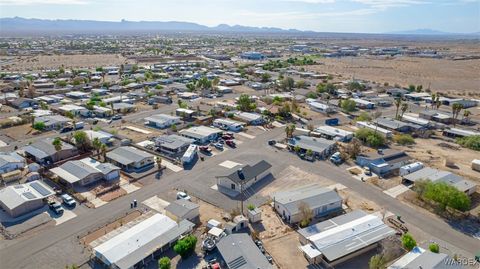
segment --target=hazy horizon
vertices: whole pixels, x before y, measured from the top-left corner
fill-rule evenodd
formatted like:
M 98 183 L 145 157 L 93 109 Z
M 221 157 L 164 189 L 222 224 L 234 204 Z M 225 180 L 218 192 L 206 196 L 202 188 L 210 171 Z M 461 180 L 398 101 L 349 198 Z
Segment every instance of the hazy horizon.
M 241 2 L 232 0 L 211 0 L 195 1 L 191 0 L 165 1 L 140 0 L 136 1 L 119 0 L 115 1 L 111 0 L 96 1 L 88 0 L 0 0 L 0 17 L 5 18 L 17 17 L 54 20 L 59 19 L 89 20 L 118 22 L 122 20 L 133 21 L 167 21 L 190 22 L 212 27 L 221 24 L 250 26 L 255 27 L 275 27 L 285 29 L 296 29 L 305 31 L 351 33 L 383 33 L 409 31 L 419 29 L 431 29 L 437 31 L 452 33 L 473 33 L 480 32 L 480 0 L 441 0 L 437 1 L 413 0 L 265 0 L 261 1 L 247 0 Z

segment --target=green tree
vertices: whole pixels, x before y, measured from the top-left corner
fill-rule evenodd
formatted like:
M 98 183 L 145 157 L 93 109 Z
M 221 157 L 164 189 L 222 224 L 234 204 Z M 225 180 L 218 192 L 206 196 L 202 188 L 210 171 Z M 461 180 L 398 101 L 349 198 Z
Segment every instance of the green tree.
M 178 241 L 177 242 L 174 246 L 174 251 L 182 257 L 182 259 L 187 257 L 192 254 L 195 249 L 195 246 L 197 242 L 197 238 L 193 235 L 189 235 Z
M 429 245 L 429 250 L 434 253 L 439 253 L 439 245 L 435 243 L 433 243 Z
M 384 137 L 380 134 L 369 129 L 365 128 L 359 128 L 355 133 L 355 137 L 372 147 L 373 147 L 377 148 L 385 145 L 386 141 Z
M 246 94 L 241 94 L 237 102 L 237 106 L 239 110 L 247 112 L 254 110 L 256 107 L 255 101 L 248 95 Z
M 271 77 L 271 75 L 267 73 L 263 73 L 261 76 L 261 82 L 265 82 L 263 83 L 270 81 Z
M 351 100 L 352 99 L 348 99 L 341 102 L 341 107 L 344 112 L 352 112 L 356 109 L 356 105 L 355 101 Z
M 97 153 L 98 155 L 100 152 L 100 148 L 101 150 L 102 143 L 98 137 L 95 137 L 92 142 L 92 146 L 93 148 Z
M 41 131 L 45 130 L 46 126 L 44 122 L 38 121 L 40 122 L 36 122 L 33 124 L 33 128 L 36 130 Z
M 444 182 L 434 182 L 428 181 L 424 187 L 423 194 L 422 198 L 434 201 L 440 204 L 441 207 L 444 208 L 448 206 L 455 209 L 462 211 L 466 211 L 470 209 L 471 205 L 471 201 L 468 195 L 463 192 L 459 190 L 455 187 Z
M 404 114 L 408 109 L 408 103 L 403 103 L 401 106 L 400 110 L 401 110 L 400 120 L 402 119 Z
M 60 151 L 62 148 L 62 142 L 59 137 L 56 137 L 52 142 L 52 144 L 54 147 L 56 151 Z
M 170 269 L 171 267 L 171 260 L 167 257 L 161 257 L 163 258 L 159 259 L 158 264 L 159 269 Z
M 401 238 L 402 243 L 403 247 L 409 251 L 410 251 L 415 247 L 418 245 L 410 233 L 405 233 Z
M 369 262 L 369 269 L 385 269 L 387 264 L 387 261 L 384 255 L 382 254 L 377 254 L 373 256 L 372 256 Z
M 287 139 L 292 137 L 294 132 L 296 128 L 297 127 L 293 124 L 289 124 L 291 125 L 287 125 L 285 128 L 286 137 Z
M 399 110 L 402 104 L 402 99 L 400 98 L 396 98 L 394 102 L 395 108 L 396 106 L 395 119 L 398 119 Z
M 452 106 L 453 122 L 454 127 L 455 127 L 457 120 L 457 119 L 459 115 L 461 110 L 463 109 L 463 105 L 459 103 L 454 103 Z
M 371 121 L 372 119 L 371 115 L 366 112 L 361 112 L 355 119 L 355 121 Z
M 280 83 L 280 88 L 285 91 L 290 91 L 294 88 L 295 84 L 295 82 L 293 78 L 289 77 L 285 77 Z
M 87 132 L 81 131 L 77 131 L 73 134 L 74 142 L 75 140 L 75 145 L 84 152 L 86 152 L 89 148 L 91 144 L 91 142 L 86 133 Z
M 313 151 L 310 149 L 309 148 L 306 152 L 306 155 L 309 156 L 313 156 Z

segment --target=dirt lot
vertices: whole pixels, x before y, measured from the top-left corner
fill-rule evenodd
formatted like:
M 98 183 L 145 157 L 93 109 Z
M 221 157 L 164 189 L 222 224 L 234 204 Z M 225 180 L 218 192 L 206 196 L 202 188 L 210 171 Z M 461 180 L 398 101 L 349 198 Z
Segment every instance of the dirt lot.
M 4 129 L 1 130 L 1 134 L 13 138 L 17 141 L 22 141 L 26 139 L 32 138 L 39 134 L 40 134 L 39 132 L 31 128 L 31 124 L 23 124 L 25 125 L 20 125 Z M 41 133 L 43 135 L 53 133 L 53 131 L 47 131 Z
M 112 231 L 118 228 L 124 224 L 129 222 L 135 219 L 141 215 L 143 214 L 139 211 L 133 211 L 133 212 L 101 228 L 90 233 L 84 237 L 79 240 L 86 245 L 90 244 L 91 242 Z
M 9 65 L 2 66 L 2 70 L 15 71 L 34 71 L 48 69 L 57 69 L 63 65 L 65 69 L 76 68 L 94 68 L 100 66 L 118 66 L 121 64 L 126 63 L 126 59 L 120 55 L 114 54 L 98 54 L 90 55 L 87 54 L 83 55 L 51 55 L 29 56 L 16 57 Z
M 391 147 L 401 150 L 403 150 L 412 157 L 428 166 L 431 166 L 443 170 L 447 170 L 480 183 L 480 172 L 474 171 L 471 168 L 471 161 L 474 159 L 478 159 L 479 153 L 470 149 L 462 148 L 453 143 L 448 143 L 440 139 L 425 139 L 417 138 L 415 145 L 406 148 L 400 146 L 394 145 Z M 444 166 L 445 158 L 455 163 L 456 168 L 452 168 Z M 451 145 L 452 147 L 439 146 L 440 143 L 445 143 Z
M 323 186 L 327 186 L 335 183 L 330 180 L 317 175 L 308 173 L 296 167 L 292 166 L 289 166 L 279 173 L 280 176 L 270 184 L 262 189 L 259 195 L 264 196 L 268 196 L 272 193 L 305 185 L 313 183 L 317 183 Z
M 298 234 L 295 232 L 290 232 L 281 236 L 263 241 L 266 250 L 273 258 L 278 267 L 283 269 L 292 268 L 307 268 L 308 263 L 298 248 L 300 244 L 298 240 Z
M 429 84 L 433 91 L 449 92 L 457 94 L 460 92 L 473 92 L 480 96 L 480 81 L 480 60 L 470 60 L 456 61 L 444 59 L 432 59 L 401 57 L 389 59 L 384 59 L 369 57 L 346 57 L 344 58 L 329 58 L 317 60 L 322 65 L 310 66 L 305 69 L 322 73 L 337 74 L 342 75 L 342 80 L 349 79 L 353 76 L 358 79 L 363 79 L 380 83 L 388 82 L 391 85 L 398 84 L 402 86 L 408 86 L 409 84 L 422 85 L 427 88 Z

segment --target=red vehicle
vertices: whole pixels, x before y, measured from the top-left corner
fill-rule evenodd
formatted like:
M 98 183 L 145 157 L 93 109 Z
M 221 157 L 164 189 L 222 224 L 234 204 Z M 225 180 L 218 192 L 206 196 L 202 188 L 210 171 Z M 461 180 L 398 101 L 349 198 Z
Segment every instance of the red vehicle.
M 225 142 L 228 146 L 232 147 L 236 147 L 236 145 L 234 141 L 232 140 L 226 140 Z
M 207 146 L 199 146 L 200 151 L 210 153 L 212 150 Z
M 226 140 L 230 140 L 233 139 L 233 136 L 225 134 L 222 136 L 222 139 Z

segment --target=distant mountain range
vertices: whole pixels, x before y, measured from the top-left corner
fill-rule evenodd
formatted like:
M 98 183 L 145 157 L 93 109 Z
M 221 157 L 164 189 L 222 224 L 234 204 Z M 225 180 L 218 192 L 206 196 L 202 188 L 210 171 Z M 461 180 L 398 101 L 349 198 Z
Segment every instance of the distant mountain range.
M 231 26 L 224 23 L 214 27 L 210 27 L 203 25 L 189 22 L 169 21 L 164 22 L 158 21 L 129 21 L 123 20 L 119 22 L 107 21 L 81 20 L 56 20 L 30 19 L 15 17 L 13 18 L 0 18 L 0 33 L 21 33 L 19 32 L 32 33 L 38 32 L 45 33 L 88 33 L 111 32 L 131 32 L 135 31 L 144 32 L 160 32 L 164 31 L 177 32 L 232 32 L 255 33 L 262 33 L 266 32 L 271 33 L 308 33 L 308 31 L 301 31 L 293 29 L 285 30 L 285 29 L 270 27 L 253 27 L 237 25 Z
M 448 33 L 429 29 L 425 29 L 377 34 L 322 33 L 311 31 L 302 31 L 294 29 L 284 29 L 272 27 L 254 27 L 238 25 L 231 26 L 226 24 L 222 24 L 212 27 L 190 22 L 170 21 L 129 21 L 123 20 L 118 22 L 110 21 L 80 20 L 60 20 L 30 19 L 17 17 L 11 18 L 0 18 L 0 36 L 7 36 L 43 35 L 58 34 L 101 34 L 142 33 L 177 32 L 204 33 L 235 33 L 258 34 L 264 33 L 273 34 L 320 34 L 333 36 L 356 35 L 369 36 L 387 35 L 410 36 L 455 36 L 478 37 L 480 33 L 468 34 L 460 34 Z

